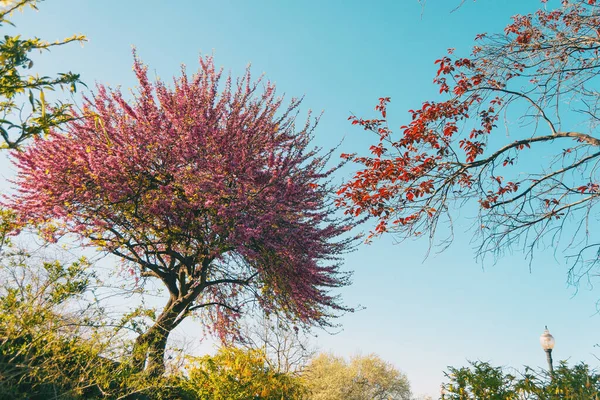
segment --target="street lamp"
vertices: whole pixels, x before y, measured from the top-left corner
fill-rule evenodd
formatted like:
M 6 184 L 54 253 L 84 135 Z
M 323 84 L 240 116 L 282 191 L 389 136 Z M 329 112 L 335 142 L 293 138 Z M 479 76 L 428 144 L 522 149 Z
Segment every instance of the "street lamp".
M 546 352 L 548 365 L 549 365 L 549 370 L 552 377 L 553 374 L 553 365 L 552 358 L 551 354 L 555 344 L 555 339 L 550 333 L 546 325 L 544 332 L 540 337 L 540 342 L 543 349 Z

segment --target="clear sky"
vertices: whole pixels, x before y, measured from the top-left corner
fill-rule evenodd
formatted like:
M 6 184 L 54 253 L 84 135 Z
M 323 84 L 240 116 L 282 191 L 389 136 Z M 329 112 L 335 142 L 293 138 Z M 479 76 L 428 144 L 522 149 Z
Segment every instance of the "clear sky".
M 338 152 L 365 152 L 375 139 L 347 122 L 349 114 L 370 115 L 378 97 L 391 96 L 393 101 L 388 112 L 395 128 L 408 120 L 406 110 L 416 107 L 437 91 L 431 83 L 436 68 L 432 63 L 451 47 L 467 52 L 478 32 L 499 32 L 513 14 L 531 12 L 540 4 L 538 0 L 489 0 L 467 1 L 457 12 L 450 12 L 461 0 L 429 0 L 423 9 L 417 0 L 364 1 L 360 0 L 250 1 L 156 0 L 99 1 L 85 0 L 51 0 L 41 4 L 39 13 L 29 11 L 13 18 L 21 34 L 51 40 L 83 32 L 90 40 L 82 47 L 76 44 L 40 56 L 36 67 L 48 74 L 69 70 L 80 73 L 91 88 L 95 81 L 127 89 L 133 86 L 131 46 L 136 45 L 140 56 L 155 74 L 165 80 L 179 72 L 182 62 L 195 71 L 199 54 L 213 53 L 216 63 L 238 76 L 250 61 L 255 75 L 264 74 L 289 96 L 306 95 L 304 108 L 325 111 L 316 135 L 316 144 L 329 148 L 344 140 Z M 587 285 L 578 291 L 567 285 L 567 263 L 550 251 L 540 252 L 530 268 L 520 252 L 484 266 L 475 262 L 466 222 L 459 219 L 457 240 L 446 252 L 425 258 L 426 240 L 394 244 L 390 236 L 361 247 L 346 258 L 345 268 L 354 271 L 354 284 L 341 292 L 349 306 L 363 305 L 367 309 L 340 318 L 343 330 L 335 335 L 320 333 L 316 341 L 320 349 L 343 355 L 377 353 L 407 374 L 416 394 L 438 395 L 445 367 L 466 365 L 467 360 L 484 360 L 499 365 L 544 366 L 545 356 L 537 340 L 547 324 L 556 339 L 555 360 L 583 361 L 597 365 L 600 320 L 595 311 L 600 292 Z M 196 336 L 199 328 L 188 322 L 176 334 Z M 0 160 L 0 173 L 4 179 L 11 176 L 5 160 Z M 348 168 L 336 177 L 341 183 Z

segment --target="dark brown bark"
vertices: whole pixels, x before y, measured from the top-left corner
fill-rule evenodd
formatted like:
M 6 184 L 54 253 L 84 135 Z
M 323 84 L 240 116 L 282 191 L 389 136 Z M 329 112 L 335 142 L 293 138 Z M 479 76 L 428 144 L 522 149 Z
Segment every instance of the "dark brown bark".
M 166 347 L 169 335 L 172 331 L 182 320 L 181 315 L 187 308 L 191 302 L 180 299 L 175 300 L 171 298 L 152 327 L 138 337 L 135 342 L 133 352 L 133 360 L 135 368 L 139 371 L 144 371 L 151 375 L 158 376 L 164 374 L 165 370 L 164 360 Z
M 137 370 L 146 372 L 151 375 L 157 376 L 161 375 L 165 372 L 164 359 L 167 341 L 170 330 L 158 327 L 155 324 L 151 329 L 137 338 L 134 347 L 134 364 Z M 152 329 L 156 327 L 158 329 Z
M 167 342 L 170 334 L 189 313 L 200 308 L 217 305 L 232 309 L 229 305 L 219 302 L 210 302 L 198 305 L 193 305 L 195 301 L 206 288 L 213 285 L 229 284 L 242 285 L 248 285 L 257 273 L 252 275 L 245 279 L 217 279 L 207 283 L 206 278 L 209 266 L 214 258 L 207 258 L 202 261 L 202 267 L 199 279 L 200 284 L 194 285 L 187 281 L 186 272 L 180 268 L 170 268 L 179 272 L 170 274 L 160 273 L 159 269 L 154 270 L 151 265 L 145 264 L 148 268 L 147 275 L 160 278 L 169 291 L 170 297 L 162 312 L 157 319 L 154 325 L 136 339 L 133 351 L 133 362 L 136 369 L 155 376 L 162 375 L 165 371 L 164 359 Z M 184 257 L 174 253 L 173 257 L 179 256 L 180 260 Z M 192 269 L 188 266 L 188 270 Z

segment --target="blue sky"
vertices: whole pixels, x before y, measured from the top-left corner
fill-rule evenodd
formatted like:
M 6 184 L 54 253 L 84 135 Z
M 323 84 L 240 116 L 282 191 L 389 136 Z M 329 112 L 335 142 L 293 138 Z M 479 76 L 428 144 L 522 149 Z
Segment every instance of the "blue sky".
M 82 32 L 90 39 L 83 47 L 76 44 L 55 50 L 36 59 L 37 68 L 47 74 L 68 70 L 79 72 L 91 88 L 95 82 L 126 88 L 134 87 L 131 48 L 135 44 L 140 56 L 155 74 L 166 80 L 179 72 L 182 63 L 194 72 L 199 54 L 214 54 L 216 63 L 238 76 L 250 61 L 256 77 L 263 73 L 289 96 L 305 95 L 304 110 L 325 111 L 316 135 L 316 145 L 331 147 L 344 140 L 338 152 L 365 152 L 375 139 L 347 122 L 349 114 L 370 115 L 378 97 L 391 96 L 393 101 L 388 111 L 394 128 L 407 121 L 407 110 L 418 106 L 437 92 L 431 82 L 436 70 L 433 62 L 450 47 L 467 52 L 476 33 L 500 31 L 513 14 L 530 12 L 538 8 L 539 0 L 467 1 L 457 12 L 450 12 L 461 0 L 429 0 L 423 9 L 417 0 L 377 1 L 224 1 L 180 0 L 175 2 L 131 0 L 124 1 L 54 0 L 41 3 L 39 13 L 28 11 L 13 18 L 21 34 L 51 40 Z M 355 271 L 353 285 L 342 291 L 346 304 L 366 306 L 365 310 L 340 318 L 343 330 L 334 336 L 320 332 L 316 342 L 320 349 L 343 355 L 377 353 L 407 374 L 415 393 L 437 395 L 446 365 L 461 366 L 468 360 L 486 360 L 498 365 L 544 366 L 545 357 L 537 339 L 547 324 L 556 338 L 555 359 L 584 360 L 596 365 L 594 344 L 600 341 L 600 317 L 595 314 L 600 292 L 586 285 L 577 292 L 566 284 L 568 264 L 550 251 L 541 251 L 530 266 L 518 251 L 484 267 L 475 261 L 466 222 L 459 219 L 457 241 L 446 251 L 423 260 L 428 247 L 425 240 L 394 244 L 391 237 L 379 239 L 347 256 L 345 268 Z M 198 328 L 189 322 L 177 334 L 197 336 Z M 4 179 L 11 176 L 5 160 L 0 160 L 0 173 Z M 340 183 L 345 177 L 342 172 L 336 179 Z

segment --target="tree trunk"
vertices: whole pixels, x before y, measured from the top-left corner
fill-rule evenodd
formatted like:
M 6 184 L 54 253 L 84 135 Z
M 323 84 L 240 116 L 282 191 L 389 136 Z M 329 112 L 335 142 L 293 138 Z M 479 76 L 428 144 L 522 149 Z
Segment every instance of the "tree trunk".
M 133 360 L 134 366 L 139 372 L 144 371 L 149 374 L 155 376 L 161 376 L 165 371 L 164 358 L 168 337 L 172 330 L 181 322 L 176 319 L 186 306 L 183 302 L 170 301 L 167 305 L 156 321 L 154 325 L 136 339 L 133 350 Z
M 135 342 L 133 352 L 133 359 L 135 368 L 139 371 L 144 371 L 153 376 L 160 376 L 165 372 L 164 359 L 168 336 L 172 330 L 155 324 L 146 332 L 138 337 Z

